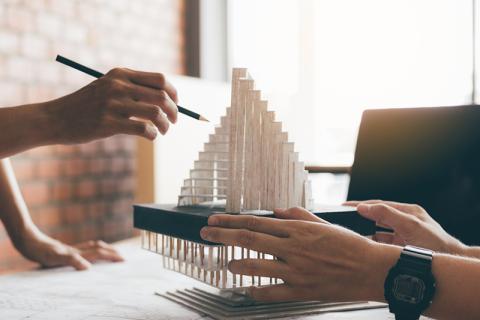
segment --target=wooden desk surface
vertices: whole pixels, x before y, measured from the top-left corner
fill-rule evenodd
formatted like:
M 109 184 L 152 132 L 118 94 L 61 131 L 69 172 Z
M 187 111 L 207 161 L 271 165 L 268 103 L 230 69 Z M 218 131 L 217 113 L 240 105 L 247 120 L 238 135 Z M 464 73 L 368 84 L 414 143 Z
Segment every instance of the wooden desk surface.
M 67 319 L 110 320 L 115 319 L 132 320 L 185 319 L 190 320 L 207 318 L 163 298 L 153 295 L 154 291 L 165 291 L 180 288 L 203 287 L 202 283 L 171 271 L 162 269 L 160 256 L 140 249 L 139 239 L 136 238 L 116 244 L 118 248 L 126 259 L 125 263 L 104 263 L 96 264 L 89 271 L 78 272 L 70 268 L 62 268 L 24 272 L 11 275 L 0 276 L 0 319 L 36 319 L 47 320 Z M 394 319 L 385 308 L 375 310 L 335 313 L 304 317 L 303 319 Z

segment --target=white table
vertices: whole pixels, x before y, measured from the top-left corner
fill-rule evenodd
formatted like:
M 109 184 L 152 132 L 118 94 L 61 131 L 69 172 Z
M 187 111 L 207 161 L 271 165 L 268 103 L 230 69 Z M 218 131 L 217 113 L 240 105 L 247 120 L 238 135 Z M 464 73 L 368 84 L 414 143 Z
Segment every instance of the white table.
M 160 256 L 140 249 L 139 239 L 133 239 L 117 244 L 117 247 L 126 259 L 125 263 L 104 263 L 96 264 L 89 271 L 77 272 L 70 268 L 29 271 L 0 277 L 0 319 L 36 319 L 55 320 L 74 319 L 103 320 L 122 319 L 127 320 L 189 319 L 208 319 L 196 313 L 158 296 L 154 295 L 154 291 L 161 291 L 204 286 L 202 283 L 171 271 L 162 269 Z M 360 319 L 364 320 L 393 319 L 385 308 L 375 310 L 335 313 L 305 317 L 301 319 Z

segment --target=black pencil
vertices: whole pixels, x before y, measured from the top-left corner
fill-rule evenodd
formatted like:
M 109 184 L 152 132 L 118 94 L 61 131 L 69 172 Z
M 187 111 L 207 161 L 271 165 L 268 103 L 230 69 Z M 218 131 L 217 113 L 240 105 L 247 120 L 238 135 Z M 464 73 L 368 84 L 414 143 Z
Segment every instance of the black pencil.
M 60 55 L 57 55 L 56 60 L 57 61 L 63 64 L 83 72 L 97 78 L 104 76 L 104 74 L 100 72 L 90 68 L 71 60 Z M 178 111 L 181 113 L 198 120 L 203 121 L 208 121 L 206 118 L 201 115 L 197 113 L 177 105 Z

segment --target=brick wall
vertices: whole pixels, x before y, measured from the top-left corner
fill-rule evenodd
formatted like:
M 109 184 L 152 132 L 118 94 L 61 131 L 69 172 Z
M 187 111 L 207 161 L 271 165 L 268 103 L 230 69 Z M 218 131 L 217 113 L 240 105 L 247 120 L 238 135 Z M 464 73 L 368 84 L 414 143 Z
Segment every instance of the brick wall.
M 55 55 L 59 53 L 103 71 L 119 66 L 170 73 L 183 73 L 183 3 L 179 0 L 32 0 L 5 0 L 0 2 L 0 106 L 8 106 L 47 100 L 69 93 L 93 80 L 89 77 L 54 62 Z M 43 231 L 67 243 L 73 243 L 96 238 L 113 241 L 130 237 L 133 233 L 131 215 L 135 181 L 135 158 L 136 138 L 117 136 L 112 138 L 83 145 L 42 147 L 14 156 L 12 160 L 19 183 L 33 219 Z M 0 273 L 32 266 L 14 250 L 4 230 L 0 225 Z

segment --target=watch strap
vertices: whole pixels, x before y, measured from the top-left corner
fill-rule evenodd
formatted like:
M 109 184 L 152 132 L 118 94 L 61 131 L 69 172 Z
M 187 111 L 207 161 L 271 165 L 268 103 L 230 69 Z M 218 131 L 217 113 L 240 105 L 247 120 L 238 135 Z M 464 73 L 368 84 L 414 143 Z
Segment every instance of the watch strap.
M 409 270 L 415 272 L 419 272 L 424 273 L 431 272 L 431 268 L 433 256 L 433 251 L 426 249 L 421 248 L 407 245 L 405 246 L 397 263 L 398 266 Z
M 405 246 L 396 265 L 393 267 L 402 270 L 406 274 L 422 276 L 424 275 L 431 274 L 431 270 L 433 257 L 433 251 L 413 246 Z M 399 310 L 396 308 L 392 308 L 391 301 L 388 301 L 390 311 L 395 314 L 395 320 L 418 320 L 424 309 L 414 310 Z
M 398 311 L 395 315 L 395 320 L 418 320 L 421 314 L 417 314 L 403 313 L 398 313 Z

